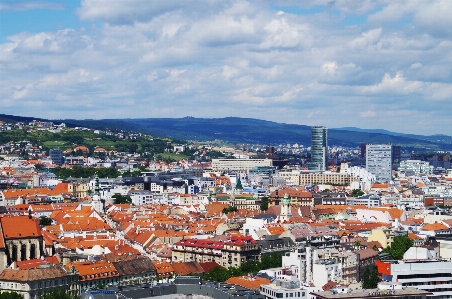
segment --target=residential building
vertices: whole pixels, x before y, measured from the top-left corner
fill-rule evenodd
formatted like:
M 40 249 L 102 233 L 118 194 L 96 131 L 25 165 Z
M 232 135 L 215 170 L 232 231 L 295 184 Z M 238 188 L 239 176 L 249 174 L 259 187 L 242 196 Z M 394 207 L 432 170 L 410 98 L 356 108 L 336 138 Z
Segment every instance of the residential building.
M 243 263 L 252 260 L 260 260 L 260 252 L 259 245 L 252 237 L 246 237 L 232 236 L 229 240 L 223 241 L 219 241 L 191 239 L 184 239 L 174 244 L 172 252 L 172 260 L 175 262 L 185 262 L 196 261 L 200 263 L 213 261 L 224 267 L 238 267 Z
M 0 292 L 16 292 L 24 296 L 24 299 L 35 299 L 52 289 L 59 288 L 63 289 L 68 293 L 77 296 L 80 294 L 79 281 L 79 276 L 73 267 L 67 271 L 61 265 L 48 265 L 50 266 L 40 267 L 33 269 L 5 269 L 0 274 Z

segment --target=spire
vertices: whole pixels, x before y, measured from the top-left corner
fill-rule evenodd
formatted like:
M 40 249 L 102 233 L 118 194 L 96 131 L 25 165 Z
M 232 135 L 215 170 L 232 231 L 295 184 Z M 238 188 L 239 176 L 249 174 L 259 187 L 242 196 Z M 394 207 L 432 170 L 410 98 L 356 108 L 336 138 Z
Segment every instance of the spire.
M 97 171 L 95 174 L 95 180 L 94 195 L 99 195 L 100 193 L 99 182 L 99 178 L 97 174 Z
M 241 177 L 238 177 L 237 182 L 235 189 L 238 189 L 242 190 L 243 188 L 240 178 Z

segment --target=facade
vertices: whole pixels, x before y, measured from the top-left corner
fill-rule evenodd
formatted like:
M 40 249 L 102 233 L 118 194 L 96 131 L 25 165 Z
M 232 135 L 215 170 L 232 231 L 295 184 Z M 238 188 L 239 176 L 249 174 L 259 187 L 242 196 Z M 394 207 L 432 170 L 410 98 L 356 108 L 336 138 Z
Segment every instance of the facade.
M 326 171 L 328 164 L 328 139 L 327 128 L 320 126 L 315 126 L 311 128 L 311 162 L 309 165 L 309 170 L 317 170 Z
M 322 184 L 345 185 L 349 185 L 353 181 L 359 181 L 359 178 L 353 178 L 350 174 L 344 173 L 339 173 L 327 171 L 300 171 L 299 173 L 291 172 L 280 172 L 279 175 L 284 178 L 289 182 L 290 182 L 294 185 L 305 185 Z
M 247 172 L 256 167 L 271 166 L 273 165 L 271 159 L 212 159 L 212 170 L 217 171 L 224 171 L 226 170 L 242 172 Z
M 241 237 L 233 236 L 230 240 L 224 241 L 201 240 L 193 239 L 185 239 L 175 243 L 172 252 L 172 258 L 173 262 L 189 262 L 196 261 L 200 263 L 213 261 L 222 266 L 227 268 L 232 267 L 240 267 L 241 264 L 248 261 L 260 259 L 260 251 L 259 244 L 251 237 Z
M 380 144 L 367 144 L 366 149 L 366 170 L 375 176 L 376 180 L 382 183 L 391 181 L 392 177 L 392 145 Z
M 394 263 L 380 263 L 379 270 L 382 275 L 383 279 L 391 280 L 393 282 L 397 282 L 405 286 L 411 286 L 420 290 L 433 293 L 433 296 L 429 296 L 428 298 L 452 298 L 452 280 L 451 276 L 452 262 L 448 262 L 436 260 L 430 260 L 428 261 L 420 260 L 416 262 Z
M 379 207 L 381 204 L 381 199 L 379 196 L 371 194 L 367 194 L 359 197 L 347 197 L 346 202 L 347 205 L 351 206 L 360 205 L 364 205 L 369 208 L 374 207 Z
M 50 149 L 49 154 L 52 161 L 52 164 L 55 164 L 61 166 L 64 162 L 64 160 L 63 153 L 60 148 L 52 148 L 54 149 Z
M 430 165 L 428 161 L 414 160 L 404 160 L 406 161 L 401 161 L 398 169 L 399 171 L 410 172 L 410 171 L 416 174 L 433 174 L 434 167 Z
M 0 219 L 2 235 L 2 240 L 0 243 L 0 271 L 8 267 L 12 263 L 16 261 L 23 261 L 38 258 L 44 255 L 43 246 L 43 237 L 37 221 L 36 219 L 28 216 L 16 216 L 12 217 L 3 217 Z
M 0 292 L 16 292 L 24 296 L 24 299 L 33 299 L 37 298 L 49 290 L 56 288 L 62 288 L 68 293 L 75 295 L 79 295 L 80 293 L 78 281 L 79 275 L 73 268 L 69 271 L 64 270 L 60 265 L 51 265 L 41 268 L 21 270 L 22 269 L 5 269 L 0 275 Z

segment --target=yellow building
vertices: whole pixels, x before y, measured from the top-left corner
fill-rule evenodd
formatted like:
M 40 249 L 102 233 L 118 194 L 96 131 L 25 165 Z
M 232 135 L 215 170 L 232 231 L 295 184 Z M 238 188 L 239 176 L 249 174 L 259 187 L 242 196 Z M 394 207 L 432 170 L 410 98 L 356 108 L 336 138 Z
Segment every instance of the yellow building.
M 386 227 L 385 227 L 377 229 L 373 229 L 367 240 L 369 242 L 373 241 L 377 241 L 381 244 L 383 248 L 385 248 L 391 245 L 394 239 L 394 235 L 392 231 L 388 228 Z

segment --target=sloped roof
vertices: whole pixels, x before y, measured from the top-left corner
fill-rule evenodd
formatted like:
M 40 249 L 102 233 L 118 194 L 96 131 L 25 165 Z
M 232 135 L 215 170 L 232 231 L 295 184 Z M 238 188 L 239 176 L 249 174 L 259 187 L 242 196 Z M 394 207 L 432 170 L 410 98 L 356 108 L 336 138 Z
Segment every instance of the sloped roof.
M 236 277 L 232 277 L 227 280 L 226 279 L 226 283 L 237 285 L 244 287 L 244 288 L 258 290 L 262 284 L 270 284 L 271 282 L 270 280 L 263 278 L 257 277 L 243 276 L 240 276 Z
M 3 232 L 4 239 L 19 238 L 40 237 L 42 235 L 37 219 L 33 218 L 29 218 L 28 216 L 10 216 L 8 217 L 4 217 L 0 219 L 1 224 Z
M 41 268 L 22 270 L 4 269 L 0 274 L 0 280 L 7 281 L 37 281 L 47 279 L 51 279 L 63 277 L 67 276 L 67 272 L 59 265 L 55 265 L 50 267 L 45 268 Z
M 147 258 L 140 258 L 138 259 L 134 259 L 130 260 L 113 262 L 113 264 L 116 269 L 120 275 L 125 275 L 138 274 L 151 272 L 155 272 L 157 270 L 156 269 L 152 262 Z
M 182 262 L 180 263 L 172 263 L 172 266 L 175 274 L 182 275 L 195 274 L 204 273 L 205 272 L 198 262 Z

